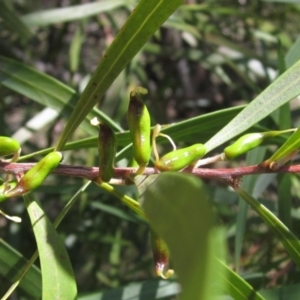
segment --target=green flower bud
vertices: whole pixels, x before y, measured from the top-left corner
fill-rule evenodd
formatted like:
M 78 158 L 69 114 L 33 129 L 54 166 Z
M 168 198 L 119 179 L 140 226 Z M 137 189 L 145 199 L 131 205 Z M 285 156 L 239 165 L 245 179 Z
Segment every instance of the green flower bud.
M 146 167 L 150 159 L 151 153 L 151 142 L 150 138 L 151 132 L 151 124 L 150 116 L 148 110 L 146 106 L 143 102 L 141 95 L 147 94 L 147 90 L 141 87 L 136 87 L 130 94 L 130 100 L 128 108 L 128 124 L 133 145 L 133 152 L 134 158 L 138 164 L 142 168 Z
M 178 171 L 200 159 L 204 156 L 206 152 L 206 147 L 202 144 L 194 144 L 194 145 L 184 148 L 173 151 L 165 155 L 159 160 L 155 162 L 155 167 L 161 171 Z
M 175 273 L 172 269 L 169 269 L 164 273 L 169 264 L 169 256 L 170 256 L 168 248 L 164 241 L 155 233 L 151 230 L 150 233 L 151 242 L 151 246 L 153 254 L 153 257 L 155 265 L 155 270 L 156 274 L 164 279 L 167 279 Z
M 49 174 L 58 166 L 62 159 L 62 154 L 56 151 L 50 153 L 47 155 L 27 172 L 25 174 L 20 180 L 17 185 L 17 186 L 11 189 L 6 192 L 4 192 L 4 196 L 9 197 L 17 196 L 28 193 L 40 186 L 44 181 Z
M 223 152 L 226 159 L 229 160 L 233 159 L 240 155 L 245 153 L 250 150 L 259 146 L 265 139 L 269 138 L 274 137 L 283 133 L 289 132 L 291 131 L 295 131 L 295 129 L 288 129 L 290 130 L 276 131 L 271 131 L 259 133 L 251 133 L 244 135 L 241 137 L 231 145 L 225 148 Z
M 112 177 L 113 177 L 114 173 L 114 161 L 116 153 L 116 143 L 117 143 L 114 131 L 107 125 L 100 122 L 99 127 L 98 143 L 99 163 L 99 175 L 102 181 L 107 182 L 109 182 Z
M 18 159 L 21 149 L 20 144 L 15 140 L 11 138 L 3 136 L 0 136 L 0 156 L 3 156 L 14 155 L 14 157 L 12 161 L 16 161 Z
M 243 136 L 236 141 L 232 144 L 224 149 L 225 158 L 229 160 L 233 159 L 250 150 L 258 146 L 263 142 L 264 138 L 264 137 L 263 133 L 250 133 L 252 134 L 247 134 Z

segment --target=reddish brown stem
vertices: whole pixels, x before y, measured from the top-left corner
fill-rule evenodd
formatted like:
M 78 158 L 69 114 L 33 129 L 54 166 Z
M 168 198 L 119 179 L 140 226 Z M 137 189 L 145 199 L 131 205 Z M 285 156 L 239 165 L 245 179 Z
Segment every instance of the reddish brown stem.
M 229 179 L 239 177 L 246 175 L 269 173 L 300 173 L 300 165 L 284 166 L 276 170 L 269 170 L 259 165 L 253 165 L 251 166 L 232 168 L 213 169 L 207 168 L 196 168 L 187 172 L 195 175 L 201 178 Z M 93 180 L 98 177 L 99 168 L 97 167 L 74 166 L 68 165 L 59 165 L 52 173 L 64 176 L 78 177 Z M 8 173 L 17 176 L 21 175 L 33 167 L 34 163 L 9 163 L 0 161 L 0 173 Z M 134 174 L 136 172 L 136 168 L 115 168 L 114 178 L 120 179 L 127 178 L 130 174 Z M 159 173 L 159 171 L 154 168 L 146 168 L 143 175 L 150 175 Z

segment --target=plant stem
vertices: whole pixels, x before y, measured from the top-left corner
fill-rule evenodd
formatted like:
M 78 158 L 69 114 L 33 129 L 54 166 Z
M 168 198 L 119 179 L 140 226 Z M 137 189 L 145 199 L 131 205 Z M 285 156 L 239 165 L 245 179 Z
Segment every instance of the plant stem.
M 269 173 L 300 173 L 300 165 L 284 166 L 276 170 L 272 170 L 265 168 L 258 164 L 258 165 L 247 166 L 232 168 L 218 168 L 214 169 L 206 168 L 195 168 L 192 170 L 186 170 L 183 172 L 189 173 L 201 178 L 211 178 L 225 180 L 231 177 L 238 177 L 246 175 Z M 69 165 L 59 165 L 52 173 L 58 175 L 83 178 L 89 180 L 94 180 L 98 177 L 99 171 L 99 167 L 73 166 Z M 8 163 L 0 161 L 0 173 L 8 173 L 16 176 L 21 175 L 26 172 L 36 164 L 32 163 Z M 136 172 L 137 168 L 115 168 L 113 179 L 123 179 Z M 151 175 L 160 173 L 156 168 L 147 167 L 144 171 L 143 175 Z M 124 181 L 120 180 L 120 184 Z

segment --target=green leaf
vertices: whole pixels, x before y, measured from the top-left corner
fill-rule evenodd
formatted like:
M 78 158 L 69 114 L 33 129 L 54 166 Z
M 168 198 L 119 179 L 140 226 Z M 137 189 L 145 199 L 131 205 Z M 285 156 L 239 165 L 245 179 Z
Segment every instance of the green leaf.
M 217 132 L 223 127 L 235 116 L 242 110 L 244 106 L 239 106 L 234 108 L 224 109 L 216 112 L 210 113 L 185 120 L 169 126 L 167 126 L 162 129 L 162 133 L 170 135 L 175 142 L 196 143 L 203 143 L 211 136 Z M 97 137 L 95 136 L 67 143 L 62 150 L 71 150 L 87 148 L 93 148 L 97 147 Z M 131 143 L 129 131 L 116 133 L 117 141 L 118 146 L 128 147 L 127 151 L 124 151 L 120 157 L 120 159 L 129 156 L 129 151 L 132 151 L 129 144 Z M 19 160 L 19 161 L 27 159 L 37 154 L 44 155 L 55 149 L 53 148 L 48 148 L 43 150 L 23 156 Z M 253 128 L 257 131 L 267 131 L 268 129 L 256 124 Z M 157 138 L 158 143 L 166 143 L 166 139 L 159 137 Z M 285 142 L 286 138 L 283 137 L 279 139 Z
M 34 262 L 38 257 L 38 251 L 36 250 L 32 256 L 20 270 L 16 277 L 15 283 L 13 284 L 3 297 L 3 300 L 8 299 L 8 298 L 16 288 L 20 282 L 21 282 L 28 271 L 32 266 Z M 59 214 L 55 220 L 53 224 L 55 228 L 58 226 L 70 209 L 74 204 L 79 195 L 84 192 L 87 187 L 91 184 L 91 181 L 88 181 L 81 187 L 79 189 L 68 202 L 63 209 Z M 27 201 L 27 197 L 24 201 L 31 202 L 29 201 L 31 200 Z
M 267 299 L 270 300 L 274 300 L 293 299 L 299 299 L 300 297 L 300 285 L 298 284 L 286 284 L 274 289 L 267 289 L 261 290 L 262 295 Z
M 54 109 L 67 117 L 70 116 L 74 108 L 74 101 L 79 97 L 74 90 L 61 82 L 52 77 L 38 71 L 27 65 L 5 57 L 0 56 L 0 83 L 4 86 L 29 98 L 43 105 Z M 83 125 L 84 129 L 91 134 L 96 134 L 97 130 L 92 126 L 90 125 L 89 120 L 97 116 L 101 120 L 103 120 L 113 128 L 118 131 L 122 130 L 120 126 L 99 110 L 94 108 L 90 115 L 86 119 Z
M 291 65 L 286 66 L 284 52 L 281 41 L 278 37 L 277 49 L 277 53 L 278 59 L 277 57 L 278 63 L 278 69 L 279 75 L 283 74 L 286 70 L 286 69 L 290 67 Z
M 292 187 L 291 178 L 290 174 L 278 174 L 278 218 L 289 228 L 293 227 L 292 226 L 292 218 L 291 214 L 292 210 Z
M 300 94 L 300 87 L 299 83 L 300 71 L 300 61 L 298 61 L 267 88 L 249 104 L 245 107 L 243 111 L 239 114 L 221 130 L 208 141 L 204 144 L 208 150 L 208 152 L 243 132 L 258 122 L 282 105 Z
M 300 143 L 300 126 L 288 139 L 270 158 L 265 161 L 266 164 L 273 163 L 271 162 L 276 162 L 279 166 L 283 164 L 292 157 L 293 155 L 299 151 Z
M 197 142 L 203 142 L 213 134 L 217 132 L 221 128 L 242 110 L 243 106 L 221 110 L 217 112 L 210 113 L 176 123 L 176 124 L 164 127 L 161 132 L 169 135 L 177 142 L 186 142 L 190 143 Z M 97 147 L 97 137 L 91 137 L 84 139 L 68 143 L 64 149 L 78 149 L 88 147 Z M 118 146 L 123 146 L 128 145 L 131 141 L 130 136 L 128 131 L 124 132 L 116 133 L 117 140 L 118 142 Z M 158 143 L 162 142 L 166 142 L 166 139 L 158 137 Z M 259 130 L 264 131 L 267 129 L 259 128 L 258 126 Z
M 17 33 L 22 41 L 26 41 L 33 36 L 26 24 L 22 21 L 18 15 L 12 8 L 7 5 L 5 1 L 2 1 L 1 6 L 0 12 L 0 16 L 1 20 L 6 27 L 14 33 Z
M 33 13 L 26 15 L 22 17 L 23 22 L 30 26 L 46 26 L 63 22 L 68 22 L 74 20 L 82 19 L 118 8 L 118 7 L 126 5 L 129 2 L 125 0 L 105 0 L 100 2 L 86 3 L 81 5 L 77 5 L 61 8 L 51 9 Z
M 127 21 L 107 51 L 91 78 L 88 84 L 80 98 L 76 106 L 61 135 L 56 148 L 61 150 L 68 139 L 90 111 L 96 103 L 100 101 L 107 90 L 120 73 L 147 41 L 170 15 L 176 10 L 183 0 L 174 0 L 170 2 L 169 0 L 154 0 L 156 1 L 141 0 L 137 7 L 131 14 Z
M 124 194 L 123 194 L 116 189 L 117 188 L 105 182 L 99 182 L 95 181 L 93 182 L 99 186 L 99 187 L 117 198 L 123 203 L 127 206 L 133 211 L 139 215 L 142 219 L 145 219 L 145 215 L 140 206 L 139 202 Z
M 123 209 L 118 208 L 111 205 L 109 205 L 99 202 L 94 201 L 90 203 L 91 207 L 98 209 L 115 216 L 117 217 L 128 221 L 137 223 L 138 222 L 145 222 L 145 220 L 140 218 L 135 215 L 137 214 L 131 214 Z
M 80 55 L 81 49 L 84 39 L 83 27 L 81 23 L 77 25 L 77 27 L 74 35 L 72 39 L 69 51 L 69 59 L 70 69 L 72 73 L 76 72 L 78 68 L 80 60 Z
M 239 200 L 236 225 L 235 247 L 234 254 L 235 262 L 235 266 L 236 270 L 239 270 L 240 264 L 240 259 L 242 251 L 243 244 L 245 231 L 246 227 L 248 207 L 247 203 L 240 198 Z M 247 154 L 246 164 L 251 165 L 256 164 L 262 161 L 265 155 L 266 147 L 260 147 L 255 149 Z M 252 193 L 254 189 L 256 184 L 260 182 L 258 179 L 258 175 L 251 175 L 245 177 L 242 184 L 242 188 Z M 258 189 L 255 195 L 259 196 L 262 191 Z
M 249 299 L 254 300 L 263 300 L 264 298 L 257 292 L 240 276 L 235 272 L 231 270 L 228 266 L 225 265 L 222 261 L 218 260 L 220 270 L 222 271 L 220 275 L 224 277 L 224 281 L 226 282 L 225 287 L 226 292 L 234 299 L 237 300 L 242 299 L 240 300 L 245 300 Z
M 264 59 L 260 56 L 255 53 L 256 52 L 252 50 L 247 47 L 243 46 L 241 43 L 237 43 L 223 36 L 209 33 L 205 33 L 205 42 L 208 43 L 223 47 L 228 47 L 226 48 L 232 49 L 238 52 L 243 54 L 246 57 L 255 58 L 259 60 L 260 61 L 264 61 Z M 268 64 L 268 62 L 265 63 Z
M 150 176 L 143 182 L 143 188 L 140 189 L 142 205 L 144 209 L 151 228 L 164 239 L 169 248 L 175 271 L 178 275 L 182 288 L 181 299 L 211 299 L 209 291 L 209 276 L 212 254 L 210 243 L 213 221 L 213 215 L 208 196 L 203 183 L 198 179 L 190 175 L 177 173 L 166 173 L 158 175 Z M 213 278 L 218 282 L 217 277 Z
M 168 297 L 176 295 L 180 292 L 179 284 L 170 280 L 156 280 L 158 279 L 142 282 L 136 283 L 132 283 L 128 285 L 123 287 L 117 288 L 103 292 L 95 292 L 80 296 L 77 300 L 102 300 L 106 299 L 113 300 L 134 300 L 132 299 L 140 300 L 144 300 L 165 299 Z
M 12 283 L 16 281 L 20 275 L 22 268 L 26 263 L 27 259 L 18 252 L 4 241 L 5 240 L 0 239 L 0 274 L 7 279 Z M 22 290 L 29 294 L 31 299 L 40 299 L 42 293 L 41 284 L 41 274 L 39 269 L 35 266 L 31 266 L 28 272 L 20 283 L 19 286 Z
M 38 205 L 36 202 L 31 200 L 29 195 L 24 195 L 24 199 L 33 228 L 38 248 L 41 266 L 42 276 L 42 282 L 43 300 L 64 299 L 76 299 L 77 295 L 77 290 L 74 273 L 65 247 L 54 227 L 42 209 Z
M 300 268 L 300 242 L 297 238 L 282 222 L 263 205 L 249 194 L 245 191 L 241 189 L 236 189 L 236 191 L 252 208 L 263 220 L 270 228 L 281 242 L 286 250 L 294 261 Z
M 300 59 L 300 50 L 299 52 L 300 46 L 300 37 L 299 35 L 297 39 L 294 43 L 292 47 L 291 47 L 286 55 L 285 60 L 286 66 L 289 67 L 293 65 L 295 63 Z
M 199 39 L 200 39 L 201 35 L 200 33 L 195 26 L 189 24 L 183 19 L 183 15 L 177 14 L 179 15 L 174 16 L 166 21 L 164 24 L 164 27 L 167 27 L 175 29 L 179 31 L 187 32 Z

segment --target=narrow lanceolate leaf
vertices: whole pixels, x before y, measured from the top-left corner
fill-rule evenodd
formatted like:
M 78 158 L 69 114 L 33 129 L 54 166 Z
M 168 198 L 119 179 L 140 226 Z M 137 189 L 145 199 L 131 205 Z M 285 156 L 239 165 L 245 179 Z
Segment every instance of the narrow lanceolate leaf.
M 8 29 L 14 33 L 17 33 L 22 41 L 26 41 L 30 38 L 31 38 L 32 34 L 27 26 L 20 18 L 16 12 L 11 8 L 8 6 L 6 1 L 2 1 L 1 6 L 0 13 L 0 17 L 2 20 L 2 24 Z
M 23 63 L 1 56 L 0 57 L 0 84 L 43 105 L 54 109 L 67 117 L 71 115 L 74 106 L 74 102 L 78 97 L 75 90 L 54 78 L 38 71 L 31 67 Z M 89 119 L 97 116 L 99 119 L 104 121 L 117 131 L 121 130 L 120 126 L 96 108 L 95 107 L 83 125 L 85 130 L 91 134 L 96 134 L 97 132 L 91 125 L 90 127 Z
M 251 286 L 240 276 L 223 263 L 222 261 L 217 259 L 217 261 L 218 267 L 221 272 L 220 271 L 220 276 L 224 277 L 224 281 L 225 291 L 234 299 L 243 299 L 262 300 L 266 299 L 264 298 Z
M 164 173 L 159 175 L 150 176 L 140 183 L 136 181 L 141 196 L 142 204 L 149 222 L 150 227 L 165 241 L 170 251 L 171 258 L 174 264 L 174 270 L 178 275 L 178 279 L 181 284 L 182 288 L 181 300 L 200 299 L 212 299 L 212 291 L 210 288 L 210 276 L 214 270 L 211 263 L 214 250 L 211 242 L 213 237 L 212 233 L 213 215 L 206 190 L 203 183 L 198 179 L 190 175 L 177 173 Z M 214 284 L 219 285 L 218 276 L 214 275 Z
M 296 236 L 272 213 L 263 205 L 249 194 L 245 191 L 241 189 L 236 189 L 236 191 L 256 212 L 270 228 L 281 242 L 290 256 L 300 268 L 300 242 Z
M 280 166 L 286 162 L 292 157 L 299 151 L 300 143 L 300 126 L 281 147 L 268 159 L 267 159 L 263 164 L 267 166 L 275 163 L 275 168 Z
M 147 0 L 141 0 L 137 7 L 132 13 L 105 54 L 90 80 L 86 88 L 80 98 L 59 140 L 56 148 L 61 150 L 70 136 L 88 114 L 95 104 L 99 102 L 108 88 L 124 68 L 137 53 L 147 41 L 156 31 L 178 7 L 184 0 L 155 0 L 151 1 Z
M 297 39 L 294 43 L 286 55 L 285 60 L 286 66 L 289 67 L 291 66 L 300 59 L 300 54 L 299 50 L 300 46 L 300 37 L 299 35 Z
M 20 253 L 9 245 L 4 240 L 0 239 L 0 273 L 1 277 L 5 278 L 12 283 L 16 282 L 22 271 L 22 267 L 27 263 L 27 259 Z M 27 293 L 31 299 L 40 299 L 42 291 L 41 290 L 41 275 L 40 270 L 34 265 L 29 268 L 28 272 L 20 283 L 19 287 Z M 4 289 L 0 290 L 4 293 Z M 1 296 L 3 297 L 3 293 Z
M 283 74 L 267 88 L 248 105 L 237 116 L 215 135 L 205 144 L 206 148 L 210 151 L 243 132 L 258 122 L 282 105 L 300 94 L 300 60 Z
M 176 142 L 185 141 L 183 142 L 194 143 L 205 142 L 208 138 L 214 134 L 228 123 L 237 113 L 241 111 L 243 107 L 239 106 L 233 108 L 221 110 L 220 111 L 199 116 L 175 124 L 162 129 L 162 133 L 170 135 Z M 70 150 L 97 147 L 98 138 L 95 136 L 67 143 L 62 150 Z M 128 146 L 130 143 L 130 135 L 128 131 L 124 132 L 116 132 L 117 144 L 119 146 Z M 38 154 L 43 155 L 48 153 L 54 150 L 54 148 L 46 148 L 38 152 L 22 156 L 18 161 L 22 161 L 30 158 Z M 119 158 L 129 157 L 129 153 L 133 150 L 130 148 L 123 148 L 122 155 Z M 257 125 L 256 125 L 254 129 L 262 131 L 267 129 Z M 167 142 L 165 139 L 158 137 L 159 143 Z
M 85 37 L 84 38 L 83 26 L 82 21 L 77 27 L 74 35 L 71 42 L 69 52 L 69 57 L 70 71 L 73 73 L 75 73 L 78 69 L 80 62 L 80 55 L 83 42 Z
M 85 18 L 118 8 L 118 7 L 126 5 L 128 1 L 126 0 L 105 0 L 100 2 L 96 1 L 91 3 L 87 3 L 83 4 L 60 8 L 45 10 L 31 13 L 22 17 L 23 22 L 30 26 L 46 26 L 63 22 L 67 22 L 71 21 Z
M 293 199 L 292 190 L 292 183 L 290 174 L 278 174 L 278 218 L 289 228 L 293 227 L 292 226 L 292 214 L 291 216 L 292 208 L 292 197 Z
M 43 293 L 42 300 L 76 299 L 77 295 L 77 289 L 73 271 L 68 255 L 63 243 L 54 227 L 42 209 L 38 205 L 36 202 L 31 200 L 30 196 L 26 195 L 24 198 L 25 202 L 30 218 L 37 244 L 40 259 L 42 275 L 42 291 Z

